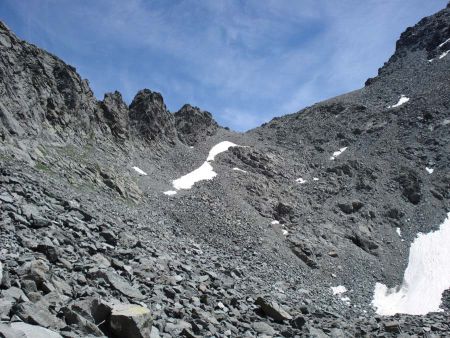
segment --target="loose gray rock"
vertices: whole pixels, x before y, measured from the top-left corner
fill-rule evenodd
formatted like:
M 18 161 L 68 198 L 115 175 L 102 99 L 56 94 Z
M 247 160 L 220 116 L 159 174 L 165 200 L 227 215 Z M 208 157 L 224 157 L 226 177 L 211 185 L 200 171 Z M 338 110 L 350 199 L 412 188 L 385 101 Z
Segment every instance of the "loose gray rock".
M 268 316 L 272 318 L 276 321 L 281 321 L 288 320 L 292 319 L 292 316 L 288 313 L 278 304 L 276 302 L 265 299 L 262 297 L 258 297 L 254 304 L 256 304 L 260 306 L 262 311 Z
M 150 337 L 152 328 L 152 318 L 150 310 L 141 306 L 129 304 L 120 304 L 114 306 L 111 311 L 110 324 L 111 330 L 113 334 L 119 337 L 142 338 Z

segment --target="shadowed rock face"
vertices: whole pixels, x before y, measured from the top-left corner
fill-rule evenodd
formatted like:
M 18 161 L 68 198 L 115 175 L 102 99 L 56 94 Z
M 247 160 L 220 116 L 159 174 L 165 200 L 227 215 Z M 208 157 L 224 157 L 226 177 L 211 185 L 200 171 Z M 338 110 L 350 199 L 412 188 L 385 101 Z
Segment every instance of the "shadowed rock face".
M 162 140 L 167 140 L 171 142 L 175 139 L 176 133 L 174 120 L 174 116 L 167 110 L 162 97 L 160 93 L 154 92 L 147 89 L 143 89 L 136 94 L 129 108 L 130 125 L 136 133 L 136 135 L 147 141 Z
M 219 127 L 212 117 L 211 113 L 202 110 L 197 107 L 193 107 L 186 103 L 179 111 L 175 113 L 175 123 L 179 139 L 186 144 L 191 146 L 201 141 L 204 141 L 208 137 L 214 135 Z
M 5 25 L 0 23 L 0 91 L 1 95 L 0 110 L 0 132 L 3 139 L 11 135 L 22 137 L 36 136 L 51 130 L 51 133 L 72 134 L 76 131 L 77 135 L 81 136 L 89 134 L 93 127 L 93 121 L 99 117 L 95 98 L 86 81 L 81 79 L 74 68 L 66 64 L 58 58 L 40 49 L 17 38 Z
M 112 134 L 116 140 L 123 142 L 129 138 L 131 128 L 132 134 L 147 141 L 157 141 L 173 143 L 178 139 L 174 115 L 167 110 L 161 94 L 145 89 L 138 92 L 130 106 L 127 106 L 119 92 L 105 94 L 103 101 L 97 102 L 86 80 L 82 80 L 74 68 L 51 54 L 16 37 L 4 24 L 0 22 L 0 91 L 2 98 L 0 102 L 0 139 L 9 139 L 13 137 L 36 137 L 40 135 L 53 138 L 60 136 L 64 138 L 70 137 L 83 138 L 104 137 Z M 212 118 L 210 113 L 186 105 L 177 113 L 176 124 L 180 134 L 179 139 L 189 144 L 193 144 L 214 134 L 217 124 Z
M 129 112 L 128 107 L 122 98 L 121 94 L 117 90 L 113 93 L 108 93 L 104 95 L 104 100 L 100 102 L 101 108 L 102 106 L 104 116 L 114 136 L 121 140 L 127 139 L 129 135 Z

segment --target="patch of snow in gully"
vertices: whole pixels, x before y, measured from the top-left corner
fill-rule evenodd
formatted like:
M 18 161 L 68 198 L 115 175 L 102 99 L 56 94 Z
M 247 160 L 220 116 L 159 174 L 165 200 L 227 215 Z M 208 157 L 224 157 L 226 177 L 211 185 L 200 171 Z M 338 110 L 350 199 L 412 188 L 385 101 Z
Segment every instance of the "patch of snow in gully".
M 335 158 L 342 154 L 347 148 L 348 147 L 344 147 L 340 149 L 339 150 L 334 152 L 332 156 L 331 155 L 330 160 L 335 160 Z
M 383 284 L 376 282 L 372 304 L 376 309 L 377 314 L 382 315 L 393 315 L 397 313 L 402 313 L 414 315 L 425 315 L 430 312 L 440 311 L 439 307 L 441 303 L 442 293 L 450 287 L 450 266 L 449 262 L 450 254 L 450 211 L 446 219 L 440 226 L 439 230 L 425 234 L 419 233 L 417 237 L 411 245 L 410 249 L 408 265 L 404 277 L 403 283 L 400 287 L 389 289 Z
M 450 50 L 447 51 L 443 53 L 439 56 L 439 59 L 441 59 L 447 56 L 448 54 L 449 52 L 450 54 Z
M 173 181 L 173 186 L 176 190 L 187 189 L 191 189 L 194 184 L 200 181 L 205 180 L 210 180 L 214 178 L 217 174 L 213 169 L 212 165 L 208 162 L 204 162 L 200 167 L 189 173 Z
M 170 191 L 165 191 L 164 194 L 169 196 L 173 196 L 173 195 L 177 194 L 177 192 L 172 190 L 168 190 Z
M 434 170 L 433 168 L 429 168 L 427 167 L 425 168 L 428 173 L 431 174 L 435 171 Z
M 282 233 L 285 237 L 286 236 L 288 235 L 288 231 L 284 229 L 282 229 Z
M 333 294 L 334 295 L 340 296 L 340 300 L 344 302 L 345 304 L 349 306 L 351 303 L 350 304 L 350 299 L 348 296 L 344 296 L 342 295 L 348 291 L 345 286 L 340 285 L 336 287 L 331 287 Z
M 215 157 L 216 156 L 221 153 L 227 151 L 230 147 L 239 146 L 229 141 L 224 141 L 219 143 L 212 148 L 211 149 L 208 156 L 207 161 L 206 159 L 207 162 L 214 161 Z
M 296 182 L 301 183 L 299 184 L 303 184 L 307 182 L 307 181 L 302 178 L 298 178 L 297 180 L 296 178 Z
M 145 176 L 147 176 L 147 173 L 146 173 L 138 167 L 137 166 L 133 166 L 135 167 L 131 167 L 139 174 Z
M 401 230 L 398 226 L 396 229 L 397 234 L 401 237 Z
M 277 225 L 281 223 L 280 222 L 276 220 L 274 220 L 270 223 L 273 225 Z
M 401 96 L 397 104 L 387 107 L 390 108 L 396 108 L 406 103 L 411 99 L 405 96 L 406 95 L 401 95 Z
M 247 171 L 241 169 L 236 167 L 232 168 L 232 170 L 244 173 L 247 173 Z
M 173 181 L 172 184 L 175 189 L 178 190 L 185 189 L 183 190 L 191 189 L 194 184 L 201 181 L 206 180 L 210 180 L 214 178 L 218 174 L 214 170 L 210 162 L 214 161 L 215 157 L 219 154 L 226 151 L 231 147 L 238 145 L 228 141 L 223 141 L 212 147 L 205 162 L 198 168 L 191 172 Z
M 319 181 L 319 178 L 315 177 L 314 176 L 313 181 Z
M 437 47 L 440 48 L 446 44 L 446 43 L 450 41 L 450 38 L 446 40 Z
M 333 295 L 339 295 L 343 293 L 347 292 L 347 290 L 345 286 L 340 285 L 336 287 L 331 287 L 331 289 L 333 293 Z

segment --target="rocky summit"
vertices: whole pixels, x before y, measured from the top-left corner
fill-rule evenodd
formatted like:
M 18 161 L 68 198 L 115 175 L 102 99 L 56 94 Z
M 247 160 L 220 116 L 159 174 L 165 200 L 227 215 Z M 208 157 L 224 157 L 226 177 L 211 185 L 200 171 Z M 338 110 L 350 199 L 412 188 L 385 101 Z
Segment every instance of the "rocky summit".
M 445 266 L 433 266 L 448 246 L 438 236 L 445 233 L 450 203 L 450 6 L 407 29 L 398 40 L 395 53 L 361 89 L 317 104 L 239 134 L 217 124 L 210 113 L 187 104 L 174 114 L 167 109 L 161 94 L 143 88 L 128 106 L 119 92 L 105 94 L 103 101 L 96 100 L 88 83 L 77 74 L 76 69 L 55 56 L 18 38 L 3 22 L 0 26 L 0 337 L 133 337 L 448 337 L 450 333 L 450 276 Z M 428 251 L 420 249 L 427 233 L 436 236 Z M 419 292 L 420 300 L 436 306 L 414 308 Z M 426 259 L 419 270 L 414 270 L 414 260 Z M 399 314 L 395 304 L 407 302 Z M 375 297 L 384 286 L 389 292 Z

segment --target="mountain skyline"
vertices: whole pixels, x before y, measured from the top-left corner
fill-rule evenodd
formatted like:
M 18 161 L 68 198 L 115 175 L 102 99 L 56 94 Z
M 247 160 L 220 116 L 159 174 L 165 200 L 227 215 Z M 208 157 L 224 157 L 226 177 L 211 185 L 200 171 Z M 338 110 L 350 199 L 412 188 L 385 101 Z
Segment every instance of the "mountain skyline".
M 325 1 L 294 1 L 268 2 L 263 7 L 256 1 L 243 2 L 236 1 L 193 4 L 189 1 L 163 2 L 159 1 L 149 2 L 137 0 L 122 2 L 99 1 L 93 4 L 84 0 L 75 4 L 68 1 L 5 1 L 0 4 L 2 18 L 20 37 L 56 54 L 75 67 L 83 78 L 87 78 L 97 98 L 102 100 L 104 93 L 119 90 L 128 104 L 139 89 L 146 88 L 161 92 L 170 111 L 177 111 L 186 102 L 211 112 L 220 124 L 241 132 L 256 127 L 274 117 L 297 111 L 304 107 L 328 98 L 362 87 L 366 79 L 375 75 L 377 70 L 394 50 L 396 37 L 406 27 L 444 7 L 447 1 L 368 1 L 363 3 L 351 0 L 332 4 Z

